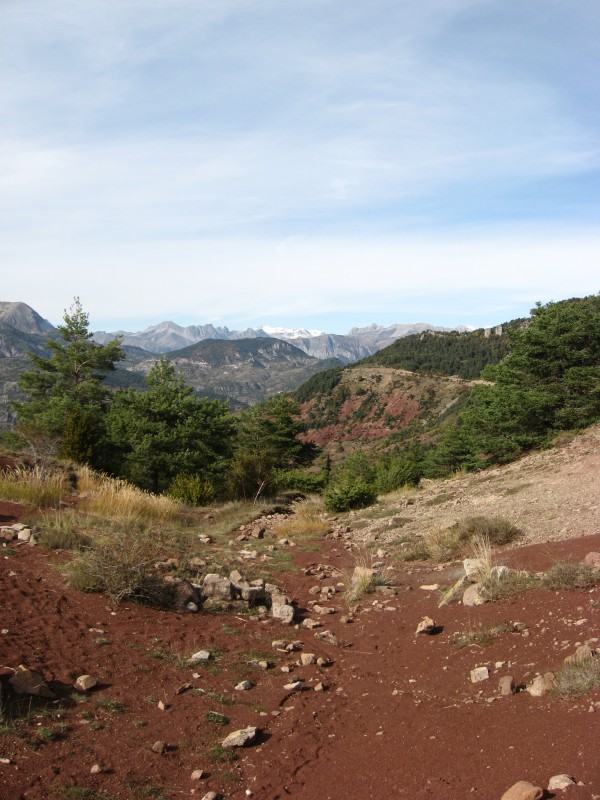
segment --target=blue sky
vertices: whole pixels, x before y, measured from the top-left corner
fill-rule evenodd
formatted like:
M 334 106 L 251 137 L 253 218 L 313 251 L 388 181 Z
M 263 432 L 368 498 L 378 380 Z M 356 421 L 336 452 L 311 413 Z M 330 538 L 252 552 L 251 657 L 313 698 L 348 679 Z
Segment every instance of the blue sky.
M 597 48 L 600 37 L 600 4 L 595 0 L 361 0 L 353 5 L 335 0 L 2 0 L 0 7 L 0 258 L 3 300 L 24 300 L 55 324 L 77 294 L 96 329 L 138 329 L 169 318 L 180 324 L 213 322 L 239 328 L 261 324 L 314 327 L 339 332 L 372 322 L 428 321 L 437 324 L 491 324 L 526 314 L 535 302 L 600 292 L 600 113 Z

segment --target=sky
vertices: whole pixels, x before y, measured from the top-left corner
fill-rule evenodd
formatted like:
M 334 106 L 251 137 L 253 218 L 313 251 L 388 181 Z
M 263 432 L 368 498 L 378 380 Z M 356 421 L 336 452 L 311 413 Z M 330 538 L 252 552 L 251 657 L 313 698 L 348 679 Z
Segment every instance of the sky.
M 600 38 L 600 2 L 594 0 L 312 0 L 0 0 L 0 300 L 26 302 L 55 325 L 78 295 L 94 330 L 139 330 L 168 319 L 182 325 L 211 323 L 237 329 L 268 324 L 344 333 L 353 326 L 423 321 L 438 325 L 489 325 L 526 315 L 533 304 L 600 292 L 600 90 L 597 49 Z

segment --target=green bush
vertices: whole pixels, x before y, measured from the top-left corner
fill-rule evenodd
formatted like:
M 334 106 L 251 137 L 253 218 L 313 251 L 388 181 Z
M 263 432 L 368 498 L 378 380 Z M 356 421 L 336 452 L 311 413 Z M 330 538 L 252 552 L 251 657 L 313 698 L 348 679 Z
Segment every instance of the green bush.
M 296 490 L 309 494 L 318 494 L 322 493 L 327 483 L 325 472 L 316 473 L 298 469 L 276 471 L 274 476 L 276 485 L 278 489 Z
M 191 506 L 208 506 L 214 499 L 214 489 L 210 481 L 203 478 L 199 475 L 193 475 L 182 473 L 178 473 L 172 481 L 168 489 L 167 494 L 171 497 L 184 503 Z
M 340 480 L 327 488 L 323 496 L 324 505 L 326 510 L 330 512 L 344 512 L 352 509 L 365 508 L 375 503 L 377 499 L 377 493 L 373 485 L 368 483 L 363 478 L 354 478 L 346 476 Z

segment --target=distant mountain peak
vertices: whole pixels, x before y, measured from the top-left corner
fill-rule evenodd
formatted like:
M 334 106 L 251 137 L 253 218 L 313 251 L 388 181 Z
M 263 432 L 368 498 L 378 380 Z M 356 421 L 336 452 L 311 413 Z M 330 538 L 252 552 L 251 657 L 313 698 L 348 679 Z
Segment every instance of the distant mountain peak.
M 296 329 L 287 329 L 283 327 L 274 327 L 266 325 L 262 325 L 261 328 L 264 332 L 276 338 L 282 337 L 287 339 L 308 338 L 313 338 L 319 336 L 324 335 L 324 332 L 316 329 L 308 329 L 304 328 Z

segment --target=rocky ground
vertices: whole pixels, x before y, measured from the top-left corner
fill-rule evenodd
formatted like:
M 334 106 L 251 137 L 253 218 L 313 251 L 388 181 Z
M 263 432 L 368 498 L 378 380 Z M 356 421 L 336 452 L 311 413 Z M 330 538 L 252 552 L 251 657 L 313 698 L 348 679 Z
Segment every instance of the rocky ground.
M 67 589 L 59 566 L 70 556 L 17 542 L 6 544 L 1 560 L 0 667 L 4 711 L 15 710 L 16 696 L 7 686 L 20 663 L 39 672 L 56 698 L 20 697 L 18 721 L 0 724 L 0 798 L 82 798 L 86 800 L 173 798 L 188 795 L 210 798 L 274 800 L 289 797 L 354 800 L 395 797 L 497 800 L 520 779 L 547 790 L 543 797 L 600 798 L 600 762 L 597 755 L 600 690 L 564 701 L 551 692 L 537 696 L 525 690 L 538 676 L 554 671 L 586 641 L 592 649 L 600 642 L 599 587 L 568 591 L 530 590 L 508 600 L 468 608 L 459 602 L 439 608 L 440 588 L 451 584 L 461 572 L 461 564 L 400 563 L 397 543 L 410 527 L 413 534 L 475 513 L 502 515 L 524 528 L 525 542 L 498 555 L 500 564 L 542 571 L 561 559 L 580 560 L 589 552 L 600 550 L 600 513 L 598 503 L 598 428 L 562 448 L 533 456 L 490 474 L 462 477 L 387 501 L 379 510 L 334 521 L 336 535 L 320 541 L 316 549 L 293 547 L 294 567 L 277 578 L 295 604 L 294 624 L 238 613 L 201 612 L 197 614 L 156 611 L 127 603 L 114 608 L 104 596 Z M 365 544 L 386 569 L 391 583 L 350 603 L 345 586 Z M 456 636 L 503 622 L 503 630 L 489 640 L 456 648 Z M 256 728 L 255 738 L 243 748 L 222 747 L 230 732 Z M 0 509 L 0 524 L 13 524 L 26 514 L 21 506 L 5 503 Z M 551 778 L 564 773 L 575 781 L 565 788 L 548 790 Z M 86 673 L 99 681 L 88 691 L 73 686 Z M 429 633 L 415 634 L 424 616 L 435 622 Z M 190 664 L 191 655 L 208 650 L 209 659 Z

